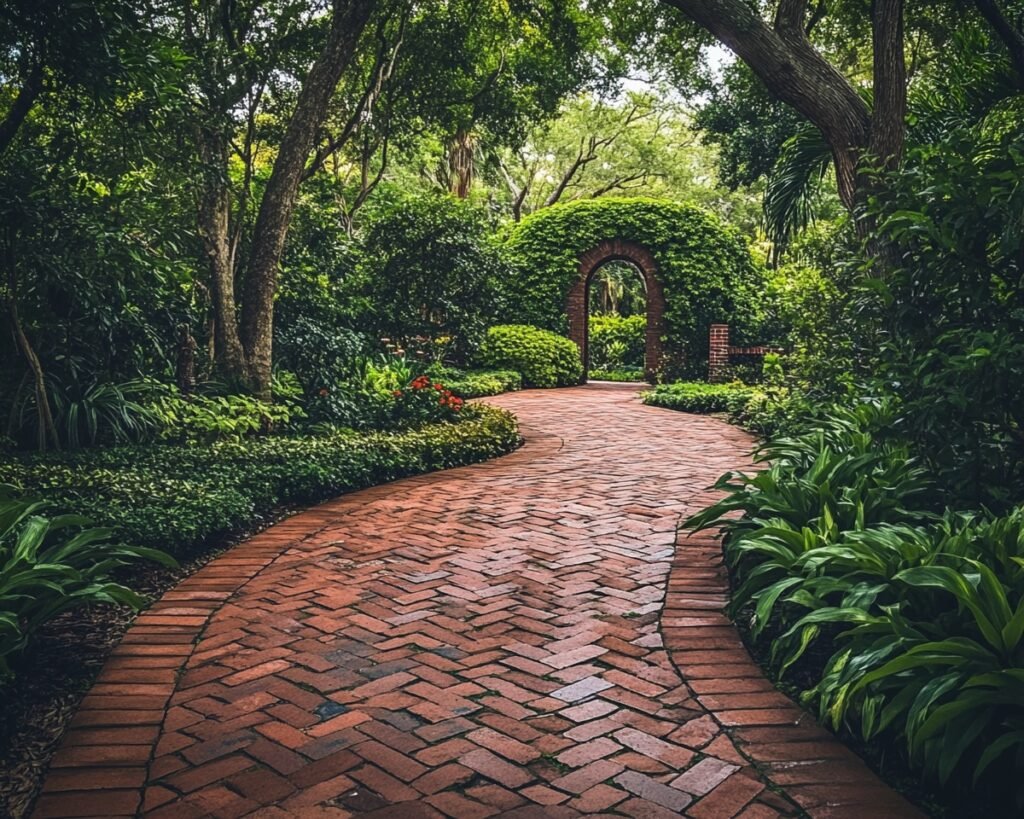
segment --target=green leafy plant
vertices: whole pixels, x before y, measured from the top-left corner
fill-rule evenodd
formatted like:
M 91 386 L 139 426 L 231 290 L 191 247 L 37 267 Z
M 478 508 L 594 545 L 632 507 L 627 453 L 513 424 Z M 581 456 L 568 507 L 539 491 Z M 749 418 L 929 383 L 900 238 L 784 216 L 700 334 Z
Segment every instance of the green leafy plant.
M 159 425 L 158 438 L 167 441 L 195 441 L 207 443 L 218 440 L 230 440 L 284 429 L 306 415 L 294 398 L 282 396 L 276 402 L 267 402 L 248 395 L 203 395 L 181 396 L 175 388 L 161 385 L 157 388 L 160 396 L 150 404 L 149 411 Z
M 0 460 L 0 481 L 18 485 L 62 508 L 112 528 L 122 540 L 180 553 L 200 546 L 215 536 L 248 526 L 283 503 L 312 503 L 343 492 L 414 474 L 478 461 L 513 450 L 520 443 L 515 419 L 508 413 L 486 405 L 469 405 L 459 412 L 457 422 L 433 423 L 396 431 L 355 432 L 322 426 L 318 434 L 257 436 L 214 441 L 202 447 L 155 443 L 39 455 L 19 455 Z
M 464 409 L 464 401 L 441 383 L 433 381 L 428 375 L 420 375 L 409 383 L 402 389 L 394 391 L 391 406 L 391 424 L 398 428 L 419 426 L 424 424 L 455 420 Z
M 748 402 L 754 393 L 754 389 L 738 383 L 724 384 L 714 384 L 702 382 L 677 382 L 655 386 L 653 390 L 643 393 L 642 400 L 647 405 L 694 413 L 737 412 Z
M 588 320 L 588 365 L 591 371 L 596 370 L 606 371 L 620 369 L 626 366 L 643 368 L 646 339 L 646 317 L 639 315 L 624 317 L 613 315 L 591 315 Z
M 554 387 L 578 384 L 583 377 L 583 367 L 577 346 L 570 340 L 547 331 L 526 325 L 499 325 L 488 330 L 486 337 L 477 354 L 479 361 L 485 366 L 497 369 L 509 369 L 521 373 L 524 387 Z
M 47 393 L 57 432 L 64 447 L 72 449 L 104 443 L 122 443 L 141 440 L 151 434 L 159 424 L 159 420 L 144 401 L 150 389 L 150 382 L 140 379 L 116 383 L 98 381 L 85 386 L 79 386 L 73 382 L 66 384 L 55 376 L 47 378 Z M 10 418 L 12 435 L 25 440 L 36 437 L 38 417 L 35 404 L 35 393 L 29 389 L 23 389 L 16 395 Z
M 110 578 L 118 567 L 141 560 L 149 560 L 171 567 L 175 563 L 168 555 L 156 550 L 122 544 L 112 539 L 112 530 L 105 528 L 90 528 L 88 519 L 75 515 L 64 515 L 48 518 L 38 514 L 49 506 L 45 503 L 23 496 L 12 485 L 0 484 L 0 681 L 6 681 L 12 674 L 11 661 L 29 645 L 39 628 L 63 612 L 84 605 L 107 603 L 141 608 L 145 601 L 127 587 Z
M 429 375 L 440 380 L 455 394 L 465 399 L 497 395 L 506 392 L 522 389 L 522 375 L 514 370 L 461 370 L 449 367 L 432 367 L 427 370 Z

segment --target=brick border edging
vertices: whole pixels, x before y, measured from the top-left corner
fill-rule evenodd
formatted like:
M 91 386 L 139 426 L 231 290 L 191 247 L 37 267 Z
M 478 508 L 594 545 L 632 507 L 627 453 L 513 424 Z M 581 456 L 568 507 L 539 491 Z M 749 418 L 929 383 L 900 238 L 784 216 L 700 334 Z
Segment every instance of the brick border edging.
M 444 480 L 460 470 L 483 470 L 512 458 L 542 456 L 561 449 L 563 439 L 543 433 L 526 436 L 529 425 L 520 425 L 522 444 L 509 452 L 477 462 L 400 478 L 346 493 L 307 508 L 230 547 L 166 592 L 136 617 L 107 658 L 88 692 L 81 699 L 50 761 L 40 789 L 28 814 L 35 819 L 55 817 L 101 816 L 105 819 L 127 819 L 143 813 L 145 791 L 171 701 L 195 648 L 216 612 L 258 575 L 299 542 L 313 536 L 329 525 L 322 517 L 335 515 L 345 504 L 361 502 L 357 496 L 406 483 Z M 310 518 L 321 522 L 310 527 Z
M 895 790 L 886 784 L 851 750 L 773 685 L 749 654 L 734 623 L 724 614 L 731 591 L 719 537 L 705 532 L 688 536 L 678 533 L 659 627 L 669 656 L 686 685 L 764 781 L 797 805 L 813 819 L 872 816 L 921 819 L 924 815 Z

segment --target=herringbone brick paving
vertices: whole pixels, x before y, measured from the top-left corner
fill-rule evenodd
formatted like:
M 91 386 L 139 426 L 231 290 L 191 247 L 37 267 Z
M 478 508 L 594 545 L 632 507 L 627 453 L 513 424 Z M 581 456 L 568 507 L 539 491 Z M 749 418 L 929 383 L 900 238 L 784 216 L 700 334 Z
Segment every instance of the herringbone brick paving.
M 488 463 L 406 480 L 354 493 L 292 517 L 221 556 L 168 593 L 135 622 L 86 698 L 56 756 L 35 816 L 227 817 L 569 817 L 579 815 L 762 819 L 806 813 L 814 817 L 916 817 L 916 811 L 762 677 L 722 611 L 727 588 L 718 545 L 711 535 L 677 540 L 677 522 L 712 498 L 706 488 L 725 469 L 748 466 L 746 435 L 716 420 L 642 407 L 631 389 L 592 387 L 514 394 L 495 400 L 519 415 L 527 441 L 521 451 Z

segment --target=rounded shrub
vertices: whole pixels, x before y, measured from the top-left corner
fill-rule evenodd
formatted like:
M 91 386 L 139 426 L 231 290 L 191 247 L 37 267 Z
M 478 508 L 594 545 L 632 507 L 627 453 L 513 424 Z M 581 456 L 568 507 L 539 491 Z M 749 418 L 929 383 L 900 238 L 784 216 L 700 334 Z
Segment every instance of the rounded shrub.
M 583 376 L 583 367 L 577 346 L 567 338 L 542 329 L 527 325 L 499 325 L 489 329 L 478 353 L 478 359 L 483 366 L 495 369 L 515 370 L 522 375 L 523 385 L 529 387 L 548 387 L 567 386 L 580 383 Z
M 643 198 L 607 198 L 572 202 L 543 209 L 524 219 L 511 233 L 505 245 L 516 274 L 505 282 L 506 304 L 515 306 L 514 318 L 558 333 L 567 331 L 566 296 L 579 276 L 580 256 L 603 241 L 619 239 L 641 245 L 653 255 L 665 298 L 665 350 L 670 377 L 682 373 L 703 374 L 708 354 L 708 331 L 711 323 L 728 322 L 736 343 L 756 343 L 764 272 L 755 262 L 742 238 L 715 215 L 694 205 Z

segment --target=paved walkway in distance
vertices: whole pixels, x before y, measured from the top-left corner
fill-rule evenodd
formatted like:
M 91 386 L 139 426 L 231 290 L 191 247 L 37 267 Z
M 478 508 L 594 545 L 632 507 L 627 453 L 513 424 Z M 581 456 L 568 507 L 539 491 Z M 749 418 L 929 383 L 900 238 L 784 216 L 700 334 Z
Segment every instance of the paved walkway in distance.
M 747 466 L 748 437 L 720 421 L 640 406 L 633 388 L 594 386 L 522 393 L 494 399 L 520 416 L 527 444 L 514 454 L 487 463 L 401 481 L 345 496 L 294 516 L 226 553 L 169 592 L 135 622 L 83 703 L 52 766 L 35 816 L 262 817 L 566 817 L 599 814 L 650 819 L 682 815 L 696 819 L 762 819 L 806 813 L 814 817 L 901 817 L 919 814 L 765 680 L 721 612 L 727 587 L 718 546 L 710 536 L 677 540 L 678 520 L 710 500 L 706 489 L 723 470 Z

